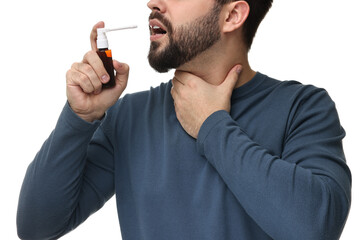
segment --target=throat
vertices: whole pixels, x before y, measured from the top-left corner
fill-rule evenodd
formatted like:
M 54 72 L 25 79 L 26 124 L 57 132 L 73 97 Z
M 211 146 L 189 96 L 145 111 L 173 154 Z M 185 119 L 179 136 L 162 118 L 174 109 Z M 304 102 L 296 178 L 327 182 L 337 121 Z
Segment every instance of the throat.
M 235 63 L 237 62 L 233 62 L 225 65 L 210 65 L 206 66 L 206 65 L 196 67 L 195 64 L 185 64 L 177 69 L 179 71 L 183 71 L 191 73 L 200 78 L 209 84 L 217 86 L 223 83 L 231 69 L 237 64 L 241 64 L 243 68 L 240 74 L 237 82 L 235 88 L 239 87 L 250 81 L 256 74 L 256 72 L 252 70 L 247 62 L 242 64 L 241 62 Z

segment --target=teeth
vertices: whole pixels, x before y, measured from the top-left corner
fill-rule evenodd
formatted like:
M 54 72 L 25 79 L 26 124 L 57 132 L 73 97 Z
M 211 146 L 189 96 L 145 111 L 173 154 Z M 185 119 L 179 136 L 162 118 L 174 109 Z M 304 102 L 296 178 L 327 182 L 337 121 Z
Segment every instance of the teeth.
M 160 26 L 156 25 L 149 25 L 150 31 L 151 29 L 151 34 L 153 35 L 162 34 L 166 34 L 166 31 L 161 28 Z

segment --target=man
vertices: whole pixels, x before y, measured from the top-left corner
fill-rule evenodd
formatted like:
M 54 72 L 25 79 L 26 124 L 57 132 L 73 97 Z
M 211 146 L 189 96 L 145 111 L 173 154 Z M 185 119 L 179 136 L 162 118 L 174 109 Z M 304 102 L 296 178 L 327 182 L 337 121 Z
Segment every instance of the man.
M 251 69 L 247 59 L 247 54 L 258 26 L 270 7 L 273 0 L 249 0 L 245 1 L 207 0 L 152 0 L 147 4 L 152 11 L 149 20 L 151 45 L 148 58 L 151 66 L 161 73 L 176 67 L 175 75 L 172 80 L 148 91 L 127 95 L 118 100 L 127 83 L 129 68 L 126 64 L 114 61 L 117 83 L 113 89 L 102 90 L 102 84 L 110 80 L 95 50 L 96 29 L 103 26 L 102 22 L 94 26 L 91 36 L 93 50 L 86 54 L 82 62 L 73 64 L 67 75 L 67 102 L 54 130 L 28 168 L 20 195 L 17 220 L 19 237 L 25 239 L 41 239 L 58 238 L 82 223 L 88 216 L 102 207 L 115 192 L 123 239 L 339 239 L 350 208 L 351 190 L 351 175 L 345 161 L 342 146 L 344 134 L 334 104 L 325 90 L 291 81 L 278 81 Z

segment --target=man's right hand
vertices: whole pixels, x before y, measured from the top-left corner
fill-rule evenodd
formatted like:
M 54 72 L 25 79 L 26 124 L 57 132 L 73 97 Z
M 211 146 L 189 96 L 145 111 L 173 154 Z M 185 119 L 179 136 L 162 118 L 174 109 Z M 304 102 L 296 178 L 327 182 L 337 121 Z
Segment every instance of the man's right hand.
M 90 122 L 102 118 L 108 108 L 115 104 L 126 87 L 129 73 L 129 67 L 126 63 L 121 63 L 115 60 L 113 62 L 114 68 L 116 71 L 115 81 L 116 83 L 115 87 L 108 89 L 102 89 L 102 84 L 109 81 L 109 76 L 101 60 L 97 54 L 96 40 L 97 36 L 97 28 L 104 28 L 104 22 L 99 22 L 93 27 L 90 38 L 92 50 L 86 53 L 82 61 L 74 63 L 68 71 L 66 75 L 66 81 L 67 99 L 73 111 L 84 120 Z

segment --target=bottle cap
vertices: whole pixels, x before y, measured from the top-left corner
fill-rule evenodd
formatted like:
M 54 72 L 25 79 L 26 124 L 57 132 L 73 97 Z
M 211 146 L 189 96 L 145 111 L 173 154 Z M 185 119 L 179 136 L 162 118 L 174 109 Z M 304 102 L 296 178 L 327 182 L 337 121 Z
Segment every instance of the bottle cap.
M 97 39 L 96 44 L 97 42 L 97 48 L 100 49 L 108 48 L 109 47 L 108 45 L 108 41 L 106 35 L 107 29 L 103 28 L 98 28 L 97 31 Z

